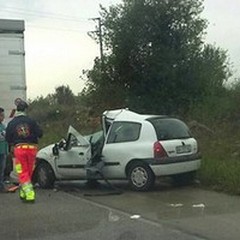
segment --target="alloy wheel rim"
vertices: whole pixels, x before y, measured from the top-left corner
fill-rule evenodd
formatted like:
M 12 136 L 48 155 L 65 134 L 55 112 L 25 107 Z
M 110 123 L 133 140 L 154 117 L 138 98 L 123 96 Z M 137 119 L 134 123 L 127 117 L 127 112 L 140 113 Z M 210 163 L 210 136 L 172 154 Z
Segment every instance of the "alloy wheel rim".
M 145 169 L 141 167 L 138 167 L 134 169 L 131 174 L 131 179 L 133 184 L 138 187 L 142 187 L 146 184 L 148 179 L 148 175 Z

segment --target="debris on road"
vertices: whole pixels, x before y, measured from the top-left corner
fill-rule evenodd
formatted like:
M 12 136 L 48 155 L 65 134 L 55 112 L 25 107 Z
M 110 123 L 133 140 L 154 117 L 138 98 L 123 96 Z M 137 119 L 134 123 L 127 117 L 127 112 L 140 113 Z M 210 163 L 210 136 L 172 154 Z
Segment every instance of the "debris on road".
M 134 215 L 130 216 L 130 219 L 138 219 L 142 216 L 138 215 Z

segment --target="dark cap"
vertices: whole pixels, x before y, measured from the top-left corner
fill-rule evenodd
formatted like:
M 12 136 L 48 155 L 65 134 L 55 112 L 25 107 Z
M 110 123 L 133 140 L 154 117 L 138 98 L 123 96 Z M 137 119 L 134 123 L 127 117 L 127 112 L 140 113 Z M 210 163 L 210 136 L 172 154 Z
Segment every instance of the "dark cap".
M 28 108 L 28 104 L 24 101 L 19 101 L 17 104 L 17 111 L 23 112 Z

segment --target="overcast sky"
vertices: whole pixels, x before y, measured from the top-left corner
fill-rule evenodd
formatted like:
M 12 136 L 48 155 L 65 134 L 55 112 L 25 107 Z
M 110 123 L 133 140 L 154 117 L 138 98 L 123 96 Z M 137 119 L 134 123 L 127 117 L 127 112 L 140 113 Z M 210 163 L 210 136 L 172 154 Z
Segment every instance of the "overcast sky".
M 81 91 L 84 85 L 84 81 L 79 77 L 84 69 L 89 69 L 92 67 L 94 58 L 99 55 L 99 47 L 86 33 L 95 29 L 95 23 L 88 19 L 99 16 L 99 3 L 106 7 L 112 4 L 120 3 L 122 0 L 57 0 L 53 1 L 45 0 L 14 0 L 8 1 L 4 0 L 0 0 L 0 18 L 7 19 L 21 19 L 25 20 L 25 41 L 26 61 L 27 97 L 33 99 L 38 96 L 45 96 L 50 93 L 53 93 L 56 87 L 62 85 L 69 85 L 75 94 Z M 239 77 L 240 61 L 240 13 L 239 15 L 240 4 L 240 0 L 204 0 L 205 9 L 202 15 L 209 20 L 208 34 L 205 41 L 213 44 L 229 51 L 230 60 L 234 67 L 234 78 Z

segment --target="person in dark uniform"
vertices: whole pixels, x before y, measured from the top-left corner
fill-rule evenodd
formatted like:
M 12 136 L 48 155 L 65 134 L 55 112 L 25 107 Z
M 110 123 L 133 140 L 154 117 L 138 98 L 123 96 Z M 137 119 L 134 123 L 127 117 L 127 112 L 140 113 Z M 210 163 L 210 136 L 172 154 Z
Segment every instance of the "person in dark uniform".
M 36 159 L 38 139 L 42 137 L 42 131 L 36 122 L 32 119 L 26 116 L 25 110 L 28 108 L 28 104 L 24 101 L 19 101 L 17 104 L 17 111 L 14 118 L 8 123 L 6 130 L 6 139 L 9 144 L 14 147 L 15 167 L 16 171 L 18 175 L 20 185 L 19 194 L 21 199 L 27 202 L 35 202 L 35 192 L 32 185 L 31 181 Z
M 8 192 L 4 185 L 4 173 L 6 165 L 6 159 L 8 152 L 8 145 L 5 139 L 5 125 L 3 124 L 4 116 L 4 109 L 0 107 L 0 193 Z

